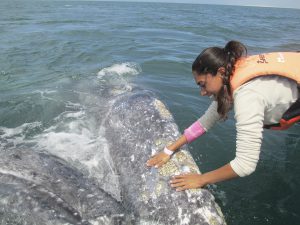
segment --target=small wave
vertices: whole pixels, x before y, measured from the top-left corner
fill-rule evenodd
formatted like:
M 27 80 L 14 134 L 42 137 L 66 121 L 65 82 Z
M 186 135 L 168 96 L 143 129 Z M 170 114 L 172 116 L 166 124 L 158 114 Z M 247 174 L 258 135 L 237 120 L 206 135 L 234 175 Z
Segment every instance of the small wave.
M 102 69 L 98 72 L 98 78 L 102 78 L 103 76 L 110 75 L 116 75 L 116 74 L 120 76 L 131 75 L 137 75 L 142 72 L 141 68 L 138 64 L 129 62 L 124 63 L 116 64 Z
M 1 71 L 0 72 L 0 80 L 8 81 L 11 77 L 10 73 L 3 70 Z
M 142 72 L 141 68 L 138 64 L 134 63 L 127 62 L 125 63 L 115 64 L 111 66 L 102 69 L 98 72 L 97 77 L 100 82 L 107 88 L 109 88 L 110 95 L 111 94 L 115 96 L 123 93 L 132 90 L 132 86 L 130 83 L 130 78 L 139 74 Z
M 30 136 L 34 134 L 39 132 L 42 128 L 42 123 L 40 122 L 35 122 L 31 123 L 25 123 L 19 127 L 13 128 L 0 127 L 0 152 L 2 149 L 6 149 L 10 147 L 15 147 L 23 143 L 27 136 Z
M 110 190 L 113 187 L 118 187 L 117 180 L 108 151 L 108 145 L 107 140 L 103 137 L 103 132 L 99 132 L 98 126 L 94 124 L 94 120 L 89 117 L 84 109 L 82 109 L 76 112 L 70 111 L 63 112 L 54 119 L 54 124 L 48 128 L 45 128 L 41 122 L 25 123 L 20 126 L 14 128 L 0 127 L 0 151 L 7 149 L 12 149 L 18 147 L 29 147 L 35 151 L 41 151 L 49 153 L 67 161 L 73 165 L 86 173 L 86 175 L 93 177 L 99 181 L 99 186 L 100 186 L 119 200 L 120 194 L 118 193 L 118 189 Z M 70 107 L 80 107 L 80 105 L 68 101 Z
M 209 189 L 212 193 L 221 203 L 224 207 L 227 205 L 228 201 L 227 195 L 225 191 L 221 190 L 216 184 L 212 184 L 208 187 Z
M 31 141 L 35 143 L 35 149 L 38 151 L 44 151 L 63 159 L 70 163 L 88 176 L 95 178 L 99 182 L 99 186 L 109 193 L 117 199 L 120 199 L 119 186 L 117 176 L 113 167 L 113 164 L 109 154 L 109 147 L 106 139 L 103 134 L 102 128 L 95 124 L 94 119 L 89 117 L 86 111 L 83 109 L 75 113 L 71 111 L 61 113 L 54 121 L 56 122 L 50 127 L 34 137 Z
M 45 95 L 50 94 L 56 93 L 56 91 L 52 90 L 36 90 L 31 93 L 36 94 L 40 94 L 41 98 L 41 99 L 45 100 L 54 101 L 56 102 L 57 100 L 53 98 L 48 97 Z

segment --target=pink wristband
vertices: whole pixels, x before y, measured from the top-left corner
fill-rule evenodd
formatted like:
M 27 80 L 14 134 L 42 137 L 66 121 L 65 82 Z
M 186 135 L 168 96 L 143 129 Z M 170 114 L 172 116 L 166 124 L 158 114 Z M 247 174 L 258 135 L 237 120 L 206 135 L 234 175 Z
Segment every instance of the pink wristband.
M 190 127 L 189 127 L 184 131 L 184 135 L 186 138 L 188 142 L 189 143 L 193 142 L 196 139 L 205 133 L 207 131 L 202 126 L 199 121 L 194 122 Z

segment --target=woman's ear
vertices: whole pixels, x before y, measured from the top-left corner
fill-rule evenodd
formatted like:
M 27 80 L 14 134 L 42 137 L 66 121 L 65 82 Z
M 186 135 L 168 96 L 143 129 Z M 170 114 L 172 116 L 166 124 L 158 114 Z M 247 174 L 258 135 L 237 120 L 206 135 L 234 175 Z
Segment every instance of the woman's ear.
M 225 73 L 225 68 L 224 67 L 220 67 L 217 71 L 218 74 L 222 77 L 224 77 Z

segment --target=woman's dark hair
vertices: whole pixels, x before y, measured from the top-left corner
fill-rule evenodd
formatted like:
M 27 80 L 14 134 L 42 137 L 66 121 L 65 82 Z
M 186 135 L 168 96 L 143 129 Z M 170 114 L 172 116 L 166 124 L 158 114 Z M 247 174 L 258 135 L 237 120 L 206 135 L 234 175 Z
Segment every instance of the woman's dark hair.
M 232 106 L 230 82 L 230 77 L 234 71 L 234 66 L 237 60 L 243 56 L 247 56 L 247 48 L 241 43 L 237 41 L 229 41 L 224 48 L 216 47 L 212 47 L 204 49 L 195 60 L 192 66 L 192 71 L 194 71 L 198 74 L 205 74 L 210 73 L 214 76 L 216 75 L 220 67 L 224 67 L 225 73 L 222 78 L 223 78 L 223 82 L 224 86 L 220 91 L 216 97 L 218 104 L 218 108 L 217 110 L 222 119 L 226 119 L 228 113 Z

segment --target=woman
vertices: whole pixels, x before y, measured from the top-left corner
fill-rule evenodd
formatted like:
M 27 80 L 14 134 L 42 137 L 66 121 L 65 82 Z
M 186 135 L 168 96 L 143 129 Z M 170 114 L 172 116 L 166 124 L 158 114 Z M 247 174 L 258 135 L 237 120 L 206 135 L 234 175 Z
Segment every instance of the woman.
M 176 176 L 170 182 L 172 187 L 179 191 L 196 188 L 237 177 L 243 177 L 251 174 L 255 170 L 259 157 L 262 139 L 263 128 L 271 126 L 284 129 L 300 119 L 299 106 L 300 105 L 298 85 L 300 84 L 300 53 L 273 53 L 257 55 L 246 57 L 247 51 L 246 47 L 242 43 L 235 41 L 229 41 L 224 48 L 214 47 L 205 49 L 195 60 L 192 66 L 192 72 L 196 83 L 201 89 L 200 94 L 203 96 L 213 96 L 214 100 L 209 107 L 203 116 L 184 131 L 184 135 L 169 146 L 165 147 L 164 151 L 157 154 L 147 161 L 147 166 L 151 166 L 160 167 L 170 159 L 171 155 L 183 145 L 191 142 L 205 133 L 219 120 L 226 119 L 228 111 L 233 108 L 236 121 L 236 128 L 237 132 L 236 141 L 236 157 L 230 162 L 222 167 L 207 173 L 201 174 L 184 174 Z M 291 119 L 290 109 L 294 110 Z M 298 110 L 295 115 L 295 109 Z

